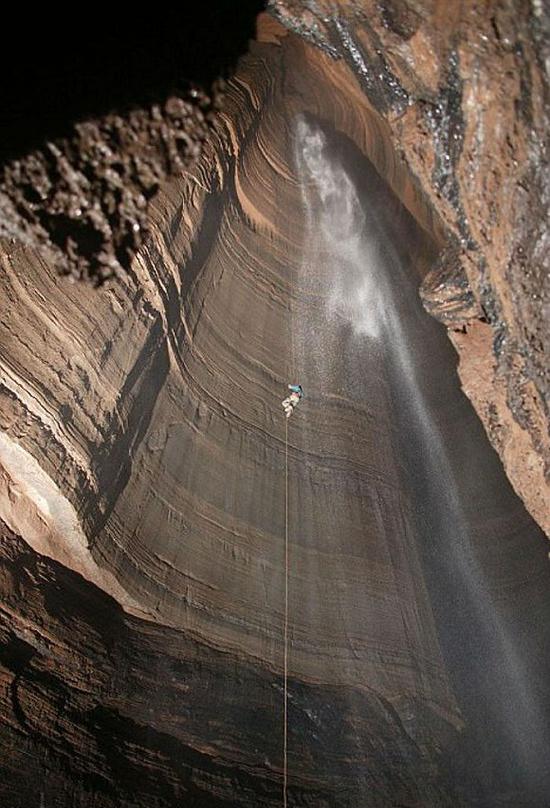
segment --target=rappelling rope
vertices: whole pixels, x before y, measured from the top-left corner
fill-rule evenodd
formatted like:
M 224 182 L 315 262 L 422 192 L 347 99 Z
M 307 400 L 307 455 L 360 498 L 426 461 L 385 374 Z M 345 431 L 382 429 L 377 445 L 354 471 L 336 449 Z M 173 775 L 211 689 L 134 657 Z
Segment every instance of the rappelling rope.
M 285 418 L 285 566 L 284 609 L 284 682 L 283 697 L 284 701 L 283 710 L 284 714 L 283 719 L 283 808 L 287 808 L 288 753 L 288 601 L 289 579 L 289 548 L 288 523 L 288 418 Z

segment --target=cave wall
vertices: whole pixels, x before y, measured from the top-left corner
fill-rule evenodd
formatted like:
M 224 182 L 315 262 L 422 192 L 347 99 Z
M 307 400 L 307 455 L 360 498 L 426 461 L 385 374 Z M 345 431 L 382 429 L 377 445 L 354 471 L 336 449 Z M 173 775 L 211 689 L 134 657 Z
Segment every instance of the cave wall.
M 428 310 L 448 327 L 449 335 L 461 358 L 459 371 L 464 389 L 476 409 L 514 487 L 545 532 L 550 533 L 548 518 L 550 451 L 548 424 L 548 305 L 550 286 L 547 213 L 548 50 L 550 19 L 544 3 L 507 0 L 480 3 L 394 2 L 365 2 L 353 7 L 326 2 L 304 5 L 292 0 L 271 0 L 271 14 L 334 59 L 347 64 L 385 126 L 406 175 L 415 178 L 419 194 L 431 204 L 444 226 L 446 250 L 440 265 L 425 281 L 423 295 Z
M 412 178 L 415 216 L 422 221 L 421 208 L 429 205 L 432 229 L 447 247 L 438 269 L 426 280 L 423 296 L 427 309 L 449 327 L 449 335 L 460 354 L 462 385 L 476 408 L 514 486 L 538 522 L 548 533 L 548 332 L 547 197 L 545 175 L 547 141 L 549 12 L 543 3 L 502 0 L 456 2 L 450 10 L 432 0 L 369 0 L 356 4 L 274 0 L 267 5 L 271 16 L 328 56 L 320 68 L 325 76 L 340 72 L 343 95 L 335 104 L 344 108 L 344 98 L 364 109 L 366 96 L 378 119 L 369 129 L 391 139 L 393 149 L 383 149 L 384 175 L 393 183 L 392 162 L 410 187 Z M 116 42 L 126 81 L 123 97 L 109 77 L 112 64 L 119 68 L 110 30 L 98 22 L 92 49 L 78 36 L 66 37 L 57 49 L 59 30 L 48 21 L 28 49 L 38 55 L 38 70 L 30 57 L 13 76 L 5 98 L 7 125 L 1 158 L 5 164 L 0 182 L 0 234 L 9 253 L 22 243 L 38 248 L 59 270 L 98 281 L 127 270 L 145 235 L 152 205 L 161 183 L 195 162 L 223 99 L 223 84 L 217 83 L 207 97 L 216 70 L 234 62 L 258 6 L 252 0 L 235 10 L 222 3 L 217 12 L 227 36 L 218 39 L 207 9 L 197 11 L 193 48 L 185 47 L 186 18 L 167 19 L 154 35 L 138 26 L 131 37 Z M 276 40 L 282 32 L 263 17 L 261 38 Z M 61 86 L 60 98 L 44 104 L 46 81 Z M 145 39 L 150 67 L 145 84 L 140 74 Z M 105 115 L 107 102 L 116 113 Z
M 293 285 L 304 233 L 298 216 L 299 190 L 294 176 L 292 127 L 297 110 L 336 118 L 392 168 L 392 159 L 365 130 L 366 107 L 346 123 L 339 72 L 320 90 L 321 68 L 295 86 L 273 81 L 287 60 L 300 76 L 307 60 L 303 43 L 290 36 L 283 44 L 258 44 L 236 78 L 213 145 L 194 173 L 166 187 L 152 211 L 149 238 L 122 284 L 98 290 L 69 285 L 35 255 L 19 248 L 3 256 L 3 287 L 11 305 L 2 325 L 2 412 L 4 435 L 28 454 L 16 453 L 11 443 L 3 444 L 3 517 L 13 529 L 6 534 L 6 602 L 14 615 L 14 597 L 33 603 L 21 590 L 20 553 L 26 558 L 32 580 L 55 579 L 58 592 L 77 587 L 62 611 L 70 622 L 75 599 L 82 600 L 82 635 L 86 637 L 97 597 L 109 629 L 78 665 L 71 660 L 84 640 L 57 618 L 58 600 L 48 597 L 4 627 L 5 747 L 10 750 L 10 798 L 20 786 L 16 746 L 30 749 L 50 799 L 57 782 L 64 799 L 71 787 L 80 804 L 138 799 L 122 770 L 135 769 L 129 739 L 144 734 L 135 758 L 148 770 L 148 756 L 163 754 L 164 773 L 144 776 L 142 804 L 151 799 L 152 777 L 161 778 L 159 804 L 170 804 L 178 793 L 205 793 L 244 805 L 279 802 L 283 543 L 284 431 L 279 402 L 291 370 L 285 346 L 291 331 L 289 298 L 300 299 Z M 377 782 L 369 798 L 373 806 L 413 795 L 429 804 L 456 804 L 439 752 L 461 725 L 440 652 L 428 596 L 412 536 L 411 506 L 403 496 L 390 443 L 373 442 L 370 428 L 381 418 L 377 434 L 383 434 L 384 385 L 362 436 L 373 457 L 366 467 L 338 421 L 308 433 L 315 444 L 308 449 L 291 437 L 289 476 L 297 495 L 291 506 L 295 525 L 306 515 L 306 529 L 292 540 L 295 559 L 291 581 L 293 623 L 291 788 L 312 804 L 357 804 L 370 777 Z M 346 515 L 349 549 L 331 550 L 321 527 L 333 510 Z M 433 247 L 410 220 L 411 271 L 422 273 Z M 193 662 L 168 676 L 166 646 L 169 637 L 189 649 Z M 53 496 L 68 496 L 81 532 L 68 531 Z M 224 697 L 216 695 L 210 654 L 223 654 Z M 82 675 L 72 667 L 97 669 L 82 701 Z M 55 488 L 48 487 L 39 474 L 22 474 L 34 458 Z M 117 658 L 135 641 L 136 670 Z M 209 773 L 209 759 L 219 759 L 232 777 Z M 151 675 L 167 683 L 155 702 L 151 697 Z M 349 614 L 353 643 L 340 627 L 341 614 Z M 250 782 L 236 783 L 236 770 L 256 771 Z M 209 719 L 195 713 L 196 699 L 213 711 Z M 192 691 L 191 680 L 195 675 L 210 697 Z M 312 395 L 312 405 L 320 420 L 327 408 Z M 249 725 L 272 738 L 269 751 Z M 16 542 L 18 531 L 32 545 L 34 553 Z M 192 709 L 200 734 L 183 718 Z M 334 460 L 320 461 L 333 441 Z M 404 174 L 393 177 L 412 196 Z M 210 777 L 210 784 L 190 786 L 196 778 Z M 149 653 L 141 632 L 153 636 Z M 172 770 L 176 753 L 186 762 Z M 70 577 L 57 562 L 75 570 Z
M 291 332 L 290 307 L 300 305 L 294 279 L 301 254 L 303 224 L 295 214 L 300 204 L 293 160 L 293 127 L 298 113 L 308 112 L 349 130 L 412 201 L 414 191 L 389 152 L 384 154 L 366 103 L 351 110 L 342 100 L 343 76 L 339 67 L 321 84 L 326 58 L 313 51 L 310 71 L 307 48 L 296 37 L 283 37 L 283 44 L 258 44 L 242 64 L 218 127 L 218 137 L 193 176 L 167 188 L 152 217 L 151 234 L 125 284 L 97 292 L 75 288 L 60 300 L 63 282 L 39 263 L 26 272 L 27 290 L 21 288 L 17 255 L 7 259 L 6 281 L 12 302 L 10 319 L 4 323 L 5 408 L 17 408 L 4 428 L 38 460 L 75 507 L 97 568 L 92 579 L 120 598 L 102 570 L 114 575 L 128 595 L 123 602 L 157 620 L 192 631 L 216 647 L 231 647 L 278 671 L 281 665 L 282 584 L 284 435 L 279 402 L 291 370 L 285 345 Z M 411 506 L 402 497 L 391 445 L 373 437 L 385 433 L 383 383 L 361 448 L 348 443 L 345 426 L 325 426 L 326 435 L 310 433 L 314 444 L 306 451 L 291 438 L 290 481 L 297 493 L 292 518 L 307 525 L 296 539 L 295 615 L 304 614 L 295 624 L 294 672 L 314 681 L 370 682 L 390 699 L 426 698 L 453 721 L 456 709 L 445 680 L 428 599 L 411 534 Z M 336 440 L 331 452 L 350 458 L 338 474 L 359 479 L 364 504 L 347 482 L 343 494 L 335 484 L 324 492 L 326 515 L 302 511 L 319 503 L 314 494 L 329 472 L 316 460 Z M 322 525 L 331 509 L 348 514 L 345 530 L 351 541 L 336 565 L 330 562 L 330 532 L 322 545 Z M 21 346 L 15 336 L 29 334 L 29 318 L 41 297 L 57 296 L 70 329 L 70 342 L 56 326 L 61 314 L 53 306 Z M 346 642 L 334 617 L 334 606 L 353 617 L 354 646 L 338 648 L 347 664 L 330 668 L 334 647 Z M 419 275 L 432 248 L 410 221 L 408 237 Z M 27 382 L 30 353 L 40 357 L 46 332 L 49 346 L 27 396 L 17 394 Z M 56 550 L 57 541 L 40 539 L 34 547 L 66 562 L 71 550 Z M 299 594 L 313 586 L 314 607 L 303 612 Z M 87 373 L 90 398 L 78 408 L 83 373 Z M 326 402 L 313 405 L 316 424 L 327 418 Z M 356 610 L 369 580 L 368 612 Z M 296 79 L 273 83 L 288 65 Z M 91 295 L 98 295 L 91 317 L 85 322 Z M 71 566 L 89 577 L 89 571 L 72 558 Z M 21 411 L 32 428 L 21 429 Z M 421 206 L 419 216 L 429 220 L 429 211 Z M 414 638 L 410 647 L 403 626 Z M 371 550 L 361 549 L 367 535 Z M 361 452 L 371 457 L 365 468 Z
M 455 340 L 479 340 L 475 361 L 492 367 L 491 325 L 479 320 L 476 292 L 464 271 L 446 263 L 428 276 L 429 261 L 449 237 L 451 213 L 435 216 L 425 178 L 389 144 L 405 111 L 394 117 L 369 94 L 346 61 L 311 48 L 265 17 L 256 43 L 231 84 L 214 140 L 194 172 L 166 185 L 150 206 L 150 233 L 125 279 L 99 291 L 68 285 L 32 251 L 12 247 L 2 255 L 2 293 L 9 304 L 2 320 L 2 430 L 32 457 L 72 505 L 80 529 L 78 554 L 39 480 L 20 475 L 27 456 L 5 451 L 1 515 L 8 524 L 3 542 L 3 743 L 9 763 L 6 795 L 15 803 L 39 796 L 36 784 L 20 781 L 21 755 L 29 753 L 51 804 L 172 804 L 183 795 L 195 804 L 279 804 L 280 737 L 284 447 L 279 401 L 293 369 L 285 349 L 297 310 L 308 308 L 294 282 L 304 236 L 292 143 L 295 115 L 304 113 L 345 136 L 386 180 L 385 200 L 407 225 L 408 270 L 420 281 L 432 312 L 450 321 Z M 433 605 L 415 535 L 414 509 L 403 493 L 395 455 L 382 438 L 388 401 L 382 369 L 374 359 L 366 371 L 380 382 L 364 428 L 351 400 L 339 415 L 314 390 L 309 403 L 315 426 L 295 415 L 305 438 L 291 432 L 290 467 L 293 524 L 306 512 L 304 533 L 294 538 L 291 765 L 294 800 L 307 805 L 461 804 L 447 774 L 446 749 L 452 748 L 462 723 L 442 652 Z M 537 530 L 521 508 L 477 522 L 477 536 L 494 570 L 493 538 L 504 537 L 509 565 Z M 492 580 L 510 614 L 529 600 L 545 615 L 545 574 L 536 575 L 539 555 L 527 558 L 520 576 Z M 349 544 L 333 555 L 322 543 L 324 527 L 332 521 L 329 504 L 345 515 Z M 335 607 L 350 616 L 353 643 L 334 622 Z M 326 481 L 335 473 L 355 482 L 353 496 Z M 315 609 L 305 609 L 299 593 L 314 593 Z M 442 420 L 455 418 L 457 412 L 441 401 Z M 527 626 L 525 647 L 531 654 L 537 643 Z M 361 439 L 349 441 L 350 423 Z

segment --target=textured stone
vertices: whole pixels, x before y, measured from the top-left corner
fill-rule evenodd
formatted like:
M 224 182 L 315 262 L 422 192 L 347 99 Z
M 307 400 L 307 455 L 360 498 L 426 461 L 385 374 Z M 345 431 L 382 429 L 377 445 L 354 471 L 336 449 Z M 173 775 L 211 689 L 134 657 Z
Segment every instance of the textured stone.
M 280 805 L 281 727 L 281 678 L 228 652 L 215 651 L 175 630 L 130 618 L 109 597 L 60 565 L 36 554 L 4 526 L 0 540 L 0 579 L 2 583 L 2 606 L 0 610 L 0 739 L 3 803 L 12 807 L 32 804 L 94 806 L 172 806 L 180 801 L 199 806 L 271 806 Z M 289 796 L 295 804 L 317 806 L 358 805 L 382 806 L 397 798 L 413 805 L 451 805 L 442 776 L 435 771 L 433 757 L 408 735 L 392 705 L 373 692 L 308 686 L 290 679 L 290 765 L 294 772 Z M 353 738 L 354 757 L 349 758 L 349 737 Z M 366 783 L 371 796 L 362 797 Z
M 459 278 L 471 304 L 463 311 L 460 339 L 450 333 L 462 359 L 459 371 L 463 384 L 507 470 L 510 481 L 542 528 L 550 534 L 549 510 L 550 440 L 548 426 L 550 383 L 548 364 L 550 273 L 548 262 L 548 73 L 550 17 L 543 3 L 501 2 L 445 4 L 426 2 L 363 2 L 352 5 L 318 1 L 303 15 L 303 4 L 292 0 L 271 0 L 270 9 L 285 26 L 306 38 L 327 54 L 350 65 L 368 99 L 387 127 L 384 131 L 424 199 L 429 200 L 440 221 L 452 264 L 428 276 L 423 293 L 431 312 L 434 293 L 442 297 L 450 273 Z M 491 325 L 487 330 L 474 326 L 479 319 Z M 486 372 L 483 377 L 475 375 L 481 364 Z M 454 299 L 454 282 L 447 292 Z
M 111 7 L 108 14 L 86 14 L 85 23 L 76 18 L 60 18 L 49 9 L 37 9 L 30 25 L 26 10 L 13 7 L 10 22 L 11 39 L 16 47 L 23 30 L 25 58 L 6 43 L 0 55 L 2 75 L 2 140 L 0 144 L 0 236 L 11 249 L 15 241 L 36 248 L 61 272 L 98 284 L 126 271 L 141 244 L 148 222 L 147 205 L 164 181 L 192 166 L 210 129 L 210 123 L 223 99 L 224 76 L 230 75 L 254 31 L 254 18 L 263 5 L 257 0 L 243 0 L 237 5 L 221 0 L 214 11 L 205 5 L 191 9 L 174 6 L 153 22 L 145 15 Z
M 540 761 L 549 725 L 549 573 L 542 535 L 513 492 L 456 380 L 456 354 L 439 324 L 420 310 L 419 286 L 428 310 L 448 326 L 461 354 L 463 381 L 517 482 L 525 479 L 524 430 L 502 434 L 506 397 L 491 386 L 493 325 L 475 280 L 474 247 L 463 241 L 461 210 L 470 199 L 455 181 L 463 134 L 457 122 L 462 59 L 447 58 L 444 32 L 460 22 L 451 15 L 429 14 L 422 4 L 382 3 L 369 17 L 320 5 L 296 18 L 289 2 L 276 10 L 302 39 L 263 16 L 257 41 L 230 83 L 214 134 L 193 171 L 163 186 L 148 206 L 147 237 L 125 277 L 98 290 L 61 280 L 49 262 L 19 244 L 2 253 L 0 504 L 3 521 L 1 642 L 3 799 L 9 804 L 100 805 L 280 805 L 285 447 L 280 401 L 289 377 L 304 381 L 308 397 L 290 422 L 290 804 L 320 806 L 517 806 L 530 789 L 529 806 L 544 806 Z M 444 444 L 462 510 L 460 525 L 435 506 L 449 499 L 448 478 L 428 479 L 430 448 L 419 441 L 418 416 L 388 351 L 354 343 L 345 324 L 326 334 L 326 313 L 315 298 L 315 266 L 302 273 L 307 229 L 294 144 L 298 119 L 320 128 L 369 205 L 400 274 L 400 311 L 415 342 L 414 368 Z M 332 385 L 323 387 L 309 361 L 325 343 Z M 431 95 L 433 123 L 417 124 L 425 111 L 418 87 Z M 528 503 L 534 513 L 539 486 L 535 463 Z
M 216 108 L 207 94 L 201 93 L 200 105 L 194 97 L 173 96 L 149 109 L 138 109 L 125 116 L 111 114 L 97 120 L 76 124 L 73 137 L 48 143 L 45 148 L 8 163 L 2 172 L 0 200 L 0 234 L 8 244 L 16 242 L 41 247 L 43 255 L 62 273 L 99 283 L 126 270 L 140 245 L 147 225 L 147 204 L 168 176 L 179 173 L 194 162 L 208 133 L 208 121 Z

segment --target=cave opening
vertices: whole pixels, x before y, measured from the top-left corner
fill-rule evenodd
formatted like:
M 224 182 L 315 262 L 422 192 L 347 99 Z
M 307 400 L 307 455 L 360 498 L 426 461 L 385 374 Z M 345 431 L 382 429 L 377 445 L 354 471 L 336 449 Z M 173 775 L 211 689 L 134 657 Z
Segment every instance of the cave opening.
M 424 310 L 421 286 L 429 273 L 442 271 L 448 232 L 395 147 L 386 124 L 346 63 L 265 18 L 231 82 L 212 135 L 196 165 L 167 179 L 147 210 L 151 228 L 126 274 L 100 289 L 66 284 L 46 261 L 27 249 L 2 257 L 1 291 L 11 305 L 1 324 L 0 474 L 0 670 L 5 684 L 0 742 L 10 803 L 91 806 L 280 806 L 282 759 L 285 423 L 280 403 L 288 382 L 301 381 L 307 395 L 288 423 L 290 559 L 289 730 L 289 805 L 431 808 L 547 808 L 550 711 L 550 578 L 543 534 L 512 488 L 457 375 L 458 358 L 443 326 Z M 409 9 L 404 22 L 386 2 L 383 19 L 408 38 L 420 23 Z M 361 56 L 336 25 L 354 65 Z M 180 41 L 177 31 L 169 49 L 169 68 Z M 139 48 L 130 72 L 139 85 Z

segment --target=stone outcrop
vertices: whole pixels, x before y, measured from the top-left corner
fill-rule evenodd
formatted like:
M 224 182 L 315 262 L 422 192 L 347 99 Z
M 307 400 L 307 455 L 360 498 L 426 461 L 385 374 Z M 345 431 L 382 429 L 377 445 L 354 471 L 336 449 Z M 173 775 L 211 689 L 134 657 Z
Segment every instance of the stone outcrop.
M 99 289 L 66 283 L 46 260 L 27 246 L 13 245 L 0 256 L 3 314 L 0 329 L 1 593 L 2 760 L 7 804 L 100 805 L 280 805 L 284 550 L 285 431 L 279 402 L 290 377 L 305 383 L 308 403 L 289 423 L 291 561 L 290 804 L 325 806 L 520 805 L 518 792 L 529 793 L 532 807 L 544 789 L 537 753 L 547 727 L 550 587 L 543 536 L 512 490 L 456 380 L 456 356 L 440 325 L 420 311 L 418 287 L 430 312 L 449 326 L 461 354 L 462 380 L 506 456 L 515 435 L 513 482 L 542 524 L 540 463 L 527 478 L 520 448 L 536 434 L 502 423 L 507 410 L 491 386 L 493 320 L 485 294 L 499 301 L 506 288 L 490 278 L 503 270 L 477 232 L 483 212 L 464 212 L 478 190 L 462 187 L 461 152 L 452 154 L 452 172 L 435 137 L 456 123 L 463 100 L 447 96 L 468 64 L 467 31 L 456 34 L 467 54 L 434 51 L 429 63 L 421 58 L 451 23 L 415 4 L 382 4 L 368 16 L 296 11 L 290 3 L 273 7 L 295 35 L 267 16 L 261 19 L 257 39 L 229 86 L 213 135 L 194 169 L 167 183 L 148 205 L 146 237 L 135 260 L 117 283 Z M 297 120 L 318 128 L 376 215 L 376 228 L 393 249 L 388 266 L 402 272 L 399 308 L 414 343 L 414 364 L 427 405 L 440 431 L 460 502 L 450 519 L 435 507 L 449 481 L 423 479 L 418 456 L 423 450 L 413 407 L 388 350 L 354 342 L 345 323 L 326 335 L 314 268 L 303 264 L 308 241 L 322 236 L 308 228 L 296 151 Z M 527 356 L 518 346 L 519 321 L 509 319 L 500 356 Z M 311 365 L 334 351 L 341 360 L 329 367 L 332 381 L 323 387 Z M 430 105 L 446 122 L 420 130 L 420 117 Z M 505 235 L 518 238 L 507 210 L 494 226 Z M 379 81 L 371 78 L 374 35 L 389 60 L 376 53 Z M 505 776 L 507 755 L 518 754 L 522 771 Z M 34 780 L 19 774 L 30 758 Z M 491 286 L 480 292 L 481 265 Z M 505 707 L 517 698 L 521 715 Z
M 0 145 L 0 235 L 9 250 L 16 243 L 36 247 L 59 272 L 97 284 L 127 271 L 147 231 L 147 206 L 167 178 L 180 175 L 195 162 L 223 97 L 224 77 L 231 74 L 254 32 L 254 18 L 263 6 L 258 0 L 243 0 L 238 4 L 218 2 L 214 26 L 209 7 L 167 10 L 153 25 L 146 15 L 110 9 L 109 16 L 87 14 L 84 26 L 78 19 L 60 19 L 50 10 L 38 11 L 30 25 L 25 10 L 14 9 L 10 24 L 14 41 L 25 31 L 25 59 L 4 48 L 0 58 L 2 71 L 9 79 L 4 82 L 2 104 L 2 141 Z
M 188 97 L 170 96 L 164 103 L 133 111 L 128 117 L 112 114 L 97 120 L 76 124 L 73 137 L 49 143 L 43 149 L 9 163 L 3 170 L 0 210 L 2 218 L 0 233 L 7 242 L 41 246 L 43 255 L 62 273 L 99 284 L 127 269 L 142 242 L 147 226 L 147 204 L 168 176 L 182 172 L 194 162 L 209 131 L 208 121 L 216 111 L 212 100 L 202 92 L 200 106 L 190 93 Z

